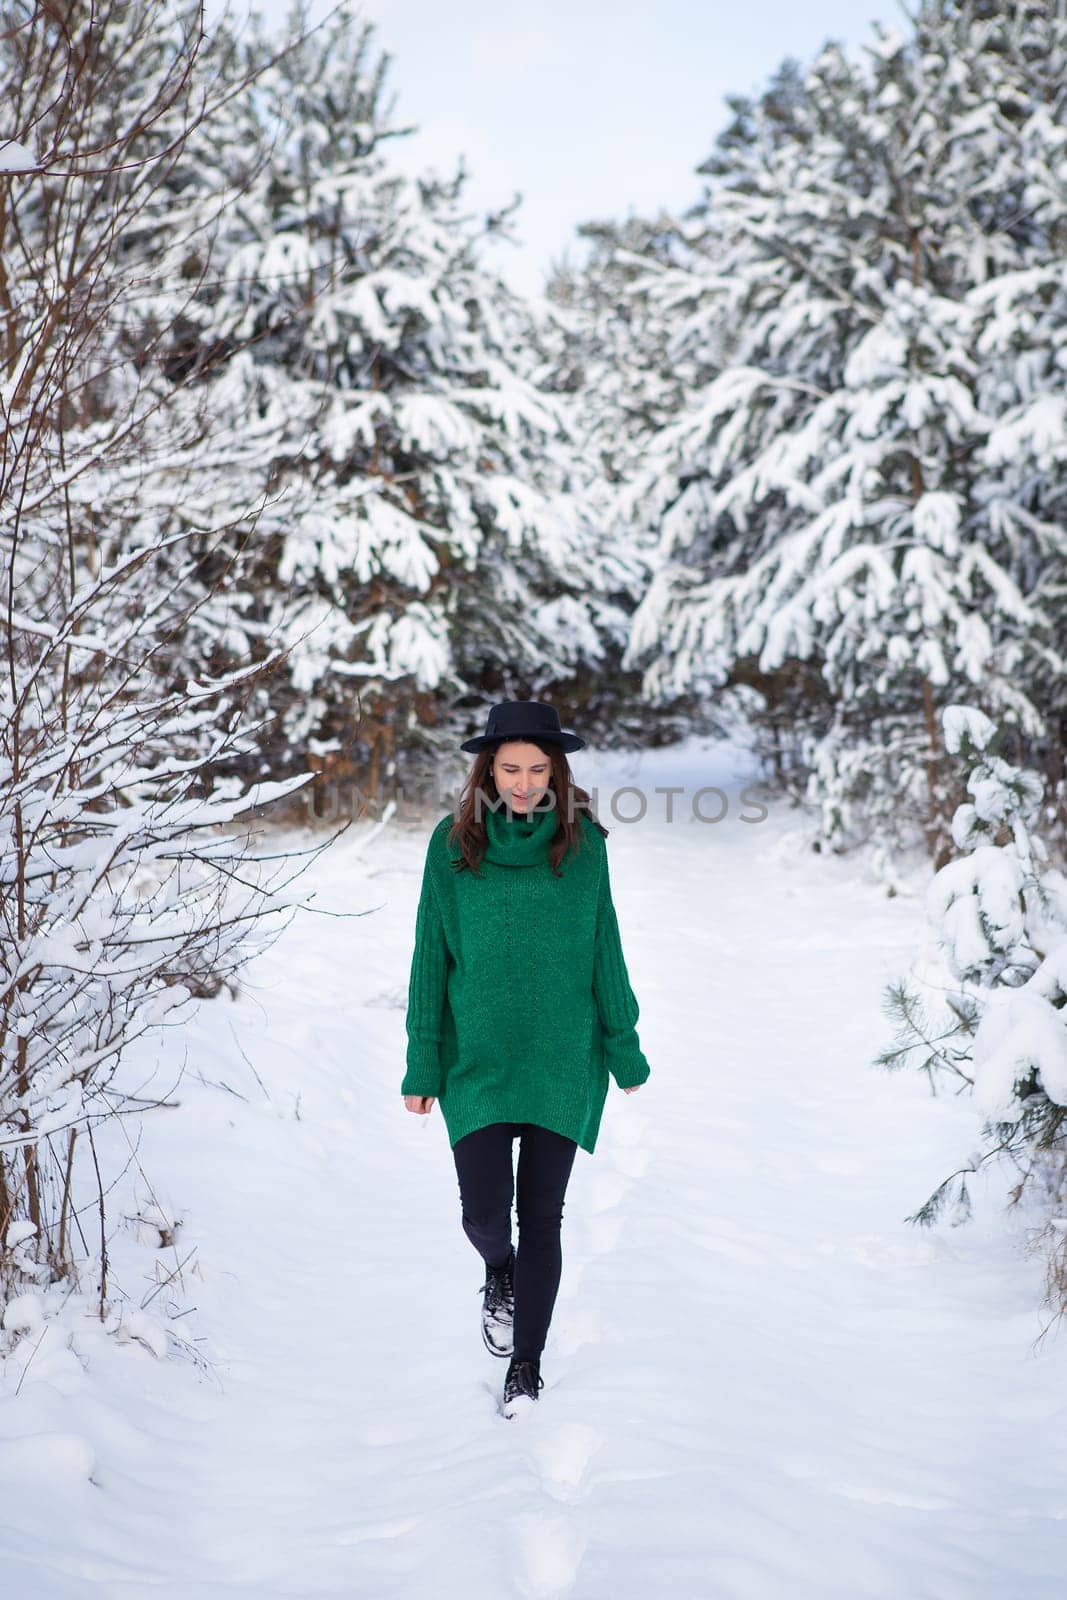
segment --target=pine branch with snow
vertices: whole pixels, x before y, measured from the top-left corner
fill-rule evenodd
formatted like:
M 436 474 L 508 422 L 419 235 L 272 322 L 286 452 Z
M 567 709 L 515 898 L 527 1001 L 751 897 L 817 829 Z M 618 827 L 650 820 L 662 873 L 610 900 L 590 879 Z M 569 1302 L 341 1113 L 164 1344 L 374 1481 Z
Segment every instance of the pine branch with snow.
M 665 322 L 678 302 L 680 273 L 692 279 L 674 351 L 689 390 L 674 415 L 647 433 L 640 465 L 618 493 L 617 526 L 657 529 L 653 579 L 636 613 L 625 665 L 641 669 L 646 693 L 658 700 L 695 686 L 725 694 L 754 686 L 766 702 L 756 715 L 778 730 L 778 761 L 814 812 L 814 837 L 842 849 L 867 840 L 925 849 L 937 866 L 952 852 L 947 824 L 957 804 L 938 730 L 938 708 L 979 688 L 991 712 L 1010 719 L 1058 782 L 1054 732 L 1063 716 L 1066 541 L 1062 520 L 1067 428 L 1063 406 L 1065 131 L 1052 113 L 1067 63 L 1067 22 L 1061 9 L 1028 4 L 990 9 L 937 3 L 922 7 L 912 34 L 883 33 L 872 50 L 827 45 L 806 72 L 783 71 L 756 103 L 748 103 L 707 161 L 708 193 L 687 221 L 688 256 L 661 281 Z
M 932 940 L 913 965 L 911 980 L 888 985 L 884 1005 L 898 1027 L 896 1044 L 879 1055 L 875 1064 L 888 1068 L 910 1062 L 928 1074 L 934 1092 L 939 1077 L 972 1090 L 982 1118 L 982 1147 L 966 1170 L 973 1171 L 1002 1157 L 1014 1163 L 1021 1174 L 1012 1201 L 1038 1195 L 1056 1211 L 1067 1201 L 1067 877 L 1054 865 L 1036 828 L 1045 789 L 1039 776 L 1004 759 L 1005 728 L 975 706 L 957 702 L 945 708 L 941 720 L 945 747 L 967 772 L 966 789 L 971 798 L 957 806 L 950 829 L 959 854 L 934 874 L 925 899 Z M 954 1174 L 918 1211 L 914 1220 L 927 1223 L 938 1218 Z M 1062 1253 L 1063 1237 L 1052 1233 L 1049 1248 Z M 1053 1306 L 1059 1316 L 1067 1311 L 1067 1297 Z M 1061 1278 L 1050 1262 L 1050 1285 Z
M 385 60 L 373 48 L 373 29 L 352 6 L 341 6 L 296 46 L 287 48 L 255 18 L 238 38 L 218 23 L 209 49 L 223 84 L 254 73 L 255 93 L 233 93 L 226 114 L 198 133 L 174 168 L 170 201 L 135 237 L 147 280 L 165 287 L 145 304 L 145 330 L 159 311 L 175 334 L 163 370 L 194 374 L 221 420 L 214 455 L 195 464 L 207 496 L 252 442 L 273 492 L 250 539 L 242 535 L 220 609 L 203 613 L 204 647 L 216 669 L 279 641 L 287 653 L 284 671 L 261 688 L 252 704 L 269 731 L 248 760 L 278 774 L 306 770 L 309 759 L 339 786 L 347 780 L 368 793 L 396 783 L 405 765 L 450 748 L 449 710 L 497 662 L 534 686 L 569 680 L 601 663 L 607 641 L 621 645 L 622 613 L 614 597 L 628 572 L 585 495 L 572 402 L 540 377 L 533 314 L 479 260 L 490 224 L 469 215 L 463 178 L 411 177 L 391 155 L 400 133 L 384 109 Z M 211 239 L 211 271 L 189 239 Z

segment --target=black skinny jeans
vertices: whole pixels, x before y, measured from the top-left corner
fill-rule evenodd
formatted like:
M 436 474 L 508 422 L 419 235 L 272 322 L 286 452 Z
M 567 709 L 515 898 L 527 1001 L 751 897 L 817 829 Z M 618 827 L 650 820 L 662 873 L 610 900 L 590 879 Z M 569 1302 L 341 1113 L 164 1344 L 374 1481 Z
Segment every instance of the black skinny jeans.
M 544 1347 L 559 1286 L 562 1271 L 561 1226 L 565 1192 L 577 1150 L 576 1142 L 535 1124 L 503 1122 L 488 1125 L 459 1139 L 453 1148 L 462 1206 L 462 1225 L 467 1236 L 487 1264 L 500 1267 L 507 1259 L 512 1240 L 511 1215 L 516 1183 L 512 1160 L 513 1139 L 521 1138 L 517 1180 L 518 1241 L 514 1271 L 514 1359 L 539 1361 Z

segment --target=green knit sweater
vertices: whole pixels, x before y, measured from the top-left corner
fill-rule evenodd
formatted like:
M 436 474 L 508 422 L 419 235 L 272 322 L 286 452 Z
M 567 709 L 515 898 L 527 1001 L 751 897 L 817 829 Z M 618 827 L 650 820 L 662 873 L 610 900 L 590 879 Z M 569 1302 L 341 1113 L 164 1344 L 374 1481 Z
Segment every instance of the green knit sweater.
M 451 1146 L 469 1132 L 499 1121 L 529 1122 L 549 1128 L 594 1151 L 611 1073 L 620 1088 L 642 1084 L 651 1072 L 634 1028 L 640 1011 L 629 982 L 611 890 L 604 835 L 581 813 L 582 846 L 566 853 L 555 877 L 546 855 L 558 823 L 554 809 L 510 817 L 504 807 L 484 813 L 489 842 L 477 876 L 452 865 L 462 854 L 447 838 L 453 814 L 438 822 L 427 848 L 408 989 L 406 1069 L 401 1094 L 438 1097 Z

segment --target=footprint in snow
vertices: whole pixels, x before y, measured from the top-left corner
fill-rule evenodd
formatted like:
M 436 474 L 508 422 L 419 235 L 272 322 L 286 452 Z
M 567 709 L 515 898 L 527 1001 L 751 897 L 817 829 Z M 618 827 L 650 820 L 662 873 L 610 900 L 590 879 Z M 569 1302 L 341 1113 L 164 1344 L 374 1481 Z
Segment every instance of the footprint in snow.
M 530 1600 L 557 1600 L 570 1592 L 575 1584 L 585 1547 L 585 1537 L 571 1517 L 563 1513 L 540 1511 L 522 1513 L 511 1518 L 507 1527 L 508 1540 L 514 1547 L 516 1559 L 512 1569 L 518 1591 Z
M 575 1498 L 585 1478 L 591 1459 L 604 1441 L 596 1429 L 578 1421 L 565 1421 L 534 1441 L 531 1453 L 544 1481 L 546 1489 L 558 1499 Z

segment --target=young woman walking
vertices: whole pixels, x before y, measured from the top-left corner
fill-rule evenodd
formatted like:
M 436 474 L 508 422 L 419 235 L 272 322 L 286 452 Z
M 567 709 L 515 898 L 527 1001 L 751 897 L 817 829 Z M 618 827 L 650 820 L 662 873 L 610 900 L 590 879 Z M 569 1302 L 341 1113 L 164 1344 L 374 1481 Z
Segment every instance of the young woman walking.
M 406 1072 L 400 1089 L 408 1111 L 426 1115 L 439 1098 L 456 1166 L 464 1231 L 485 1264 L 481 1331 L 491 1354 L 509 1357 L 501 1411 L 510 1418 L 539 1397 L 541 1361 L 561 1276 L 561 1224 L 565 1192 L 578 1146 L 594 1153 L 609 1081 L 633 1093 L 651 1073 L 635 1031 L 639 1008 L 629 982 L 610 885 L 604 829 L 591 814 L 588 793 L 575 785 L 565 753 L 584 747 L 585 740 L 562 730 L 555 708 L 535 701 L 504 701 L 490 708 L 485 733 L 459 746 L 476 756 L 455 813 L 442 818 L 428 841 L 408 990 Z M 512 1200 L 517 1200 L 518 1248 L 512 1246 Z M 520 1139 L 517 1182 L 512 1160 L 514 1139 Z

